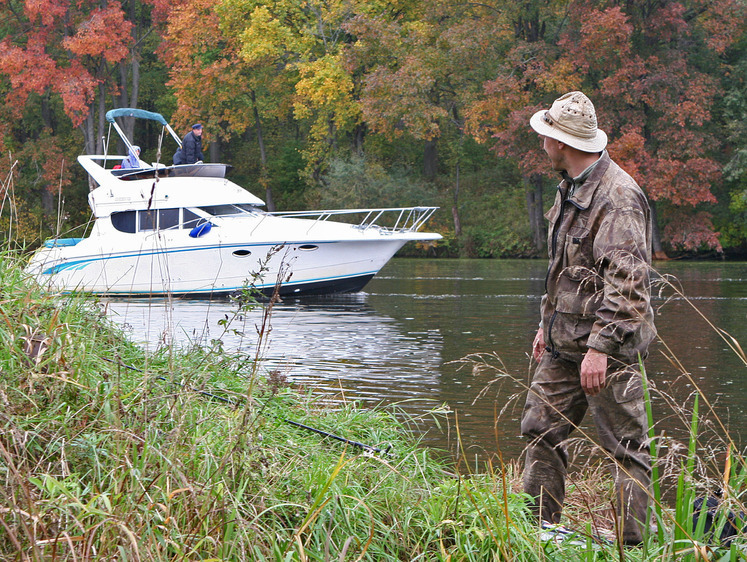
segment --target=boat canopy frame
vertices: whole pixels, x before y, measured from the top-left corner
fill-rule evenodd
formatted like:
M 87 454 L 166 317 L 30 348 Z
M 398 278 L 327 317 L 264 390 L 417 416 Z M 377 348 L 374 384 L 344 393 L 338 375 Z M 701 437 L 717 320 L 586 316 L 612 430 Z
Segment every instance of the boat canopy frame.
M 127 147 L 128 151 L 133 147 L 132 143 L 122 130 L 116 120 L 117 117 L 122 118 L 130 117 L 135 118 L 155 121 L 163 125 L 164 129 L 173 137 L 179 147 L 183 146 L 180 138 L 161 114 L 154 112 L 132 108 L 119 108 L 111 110 L 106 113 L 106 119 L 115 130 Z

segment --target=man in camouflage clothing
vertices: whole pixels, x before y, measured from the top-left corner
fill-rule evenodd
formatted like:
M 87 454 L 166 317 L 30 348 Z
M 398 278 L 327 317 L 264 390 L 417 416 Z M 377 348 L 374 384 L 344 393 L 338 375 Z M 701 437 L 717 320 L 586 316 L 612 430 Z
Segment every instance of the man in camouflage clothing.
M 591 411 L 601 445 L 611 460 L 623 541 L 630 544 L 640 543 L 646 520 L 651 472 L 639 356 L 644 357 L 655 334 L 650 298 L 651 218 L 646 197 L 636 182 L 611 159 L 606 151 L 607 135 L 598 128 L 593 104 L 582 92 L 571 92 L 556 100 L 549 111 L 538 111 L 529 122 L 541 138 L 554 170 L 562 175 L 554 205 L 545 217 L 549 220 L 548 248 L 550 260 L 541 307 L 541 324 L 533 343 L 533 358 L 538 362 L 528 394 L 521 422 L 522 434 L 528 438 L 523 488 L 535 499 L 534 511 L 543 520 L 558 524 L 564 499 L 568 456 L 564 442 L 583 419 L 587 409 Z

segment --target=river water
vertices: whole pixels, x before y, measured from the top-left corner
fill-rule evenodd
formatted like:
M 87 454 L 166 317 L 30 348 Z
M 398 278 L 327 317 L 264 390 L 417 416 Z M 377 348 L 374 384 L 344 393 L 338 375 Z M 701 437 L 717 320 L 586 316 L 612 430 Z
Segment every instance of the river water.
M 395 406 L 424 444 L 442 449 L 471 462 L 485 460 L 500 452 L 504 459 L 518 457 L 522 449 L 518 422 L 531 366 L 529 352 L 538 321 L 546 264 L 544 260 L 439 260 L 395 258 L 358 294 L 289 300 L 274 306 L 270 331 L 261 350 L 263 369 L 281 371 L 293 384 L 322 394 L 332 402 L 359 401 L 369 407 Z M 737 444 L 747 435 L 747 366 L 730 344 L 747 348 L 747 262 L 665 262 L 655 266 L 662 279 L 656 286 L 657 327 L 661 341 L 652 348 L 646 367 L 649 378 L 678 404 L 690 404 L 693 389 L 700 388 Z M 235 307 L 230 301 L 118 299 L 107 301 L 108 316 L 125 327 L 131 338 L 151 351 L 164 344 L 185 346 L 221 338 L 226 350 L 256 355 L 261 309 L 233 321 L 235 332 L 225 333 L 218 320 L 234 317 Z M 657 433 L 684 437 L 686 426 L 656 394 L 654 401 Z M 724 432 L 717 424 L 710 427 L 717 439 Z M 458 448 L 457 428 L 462 443 Z

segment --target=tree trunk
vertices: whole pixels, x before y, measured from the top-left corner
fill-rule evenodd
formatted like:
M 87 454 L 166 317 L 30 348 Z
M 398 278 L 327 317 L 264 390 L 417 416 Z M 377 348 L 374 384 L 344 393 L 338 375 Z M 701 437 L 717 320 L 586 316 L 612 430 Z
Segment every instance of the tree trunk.
M 353 140 L 353 149 L 356 155 L 362 158 L 364 151 L 364 143 L 366 128 L 365 124 L 361 123 L 355 128 Z
M 104 154 L 105 109 L 105 85 L 100 85 L 98 89 L 98 94 L 97 99 L 89 108 L 89 112 L 80 126 L 83 133 L 84 141 L 84 154 Z M 89 191 L 95 189 L 99 185 L 88 175 Z
M 437 161 L 438 157 L 437 146 L 437 141 L 434 139 L 425 141 L 423 160 L 423 172 L 426 179 L 432 180 L 436 177 L 437 171 Z
M 460 181 L 460 167 L 458 162 L 456 165 L 456 173 L 455 186 L 453 200 L 452 213 L 454 225 L 455 236 L 457 237 L 461 236 L 462 231 L 461 226 L 461 222 L 459 214 L 458 205 L 459 201 Z
M 139 93 L 139 64 L 134 49 L 131 53 L 131 64 L 123 62 L 119 64 L 120 76 L 120 85 L 119 106 L 124 108 L 128 107 L 137 108 Z M 122 122 L 122 128 L 124 133 L 132 142 L 136 144 L 134 137 L 135 118 L 125 118 Z M 120 151 L 124 149 L 124 144 L 120 139 L 118 147 Z M 130 75 L 131 77 L 131 86 L 130 83 Z
M 221 146 L 219 138 L 216 136 L 210 143 L 208 149 L 210 161 L 215 163 L 220 162 L 222 157 L 221 154 Z
M 253 112 L 258 143 L 260 151 L 260 184 L 264 186 L 265 190 L 265 203 L 268 211 L 272 212 L 276 210 L 273 198 L 271 187 L 269 181 L 269 176 L 267 166 L 267 159 L 262 126 L 262 123 L 257 106 L 255 92 L 251 90 L 251 97 L 253 105 Z
M 536 174 L 525 180 L 526 189 L 525 193 L 530 226 L 532 234 L 532 238 L 534 246 L 539 254 L 544 255 L 546 248 L 546 239 L 547 235 L 544 221 L 543 204 L 543 186 L 542 175 Z
M 94 112 L 92 106 L 83 123 L 82 123 L 80 127 L 82 131 L 84 139 L 83 154 L 94 154 L 95 148 Z
M 46 94 L 41 97 L 41 116 L 44 124 L 48 129 L 53 130 L 52 117 L 52 111 L 50 107 L 49 98 L 49 94 Z
M 94 124 L 95 112 L 92 106 L 84 121 L 80 127 L 83 133 L 84 141 L 84 154 L 91 154 L 95 153 L 96 137 Z M 89 191 L 91 191 L 98 186 L 89 174 L 88 177 Z
M 129 3 L 129 20 L 137 23 L 132 30 L 133 47 L 130 51 L 129 63 L 124 61 L 119 63 L 120 82 L 119 87 L 119 107 L 126 108 L 128 107 L 137 108 L 139 99 L 139 61 L 136 50 L 139 43 L 140 29 L 140 21 L 137 17 L 136 8 L 136 2 L 132 0 Z M 125 118 L 122 122 L 122 130 L 130 141 L 137 145 L 134 136 L 135 118 Z M 118 140 L 118 150 L 125 153 L 127 152 L 122 141 Z
M 663 249 L 660 234 L 657 211 L 655 202 L 650 200 L 649 203 L 651 211 L 652 229 L 652 252 L 653 254 L 652 258 L 658 260 L 665 260 L 669 259 Z
M 104 84 L 100 84 L 98 88 L 98 123 L 96 145 L 96 154 L 104 154 L 104 137 L 106 126 L 105 113 L 106 115 L 106 89 Z
M 132 84 L 131 90 L 129 96 L 129 107 L 138 108 L 139 96 L 140 66 L 137 48 L 139 48 L 141 36 L 141 25 L 142 19 L 137 17 L 137 2 L 134 0 L 130 0 L 129 7 L 129 17 L 131 22 L 137 22 L 132 31 L 133 43 L 133 47 L 130 53 L 130 65 Z
M 55 210 L 54 205 L 54 198 L 52 194 L 46 189 L 42 187 L 41 194 L 41 200 L 42 208 L 46 216 L 50 216 L 54 215 Z

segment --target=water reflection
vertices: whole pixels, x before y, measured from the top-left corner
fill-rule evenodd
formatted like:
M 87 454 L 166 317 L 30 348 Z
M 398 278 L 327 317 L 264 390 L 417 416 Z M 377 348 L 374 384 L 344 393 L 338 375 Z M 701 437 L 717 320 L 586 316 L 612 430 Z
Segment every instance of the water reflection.
M 237 316 L 237 306 L 230 301 L 117 299 L 108 301 L 109 316 L 125 327 L 133 340 L 152 350 L 157 346 L 174 344 L 178 347 L 209 344 L 213 338 L 221 339 L 225 350 L 260 358 L 264 371 L 280 370 L 297 386 L 307 386 L 342 400 L 359 400 L 370 404 L 400 402 L 407 402 L 410 409 L 433 408 L 429 395 L 436 395 L 443 340 L 439 329 L 409 330 L 395 319 L 378 313 L 367 304 L 368 294 L 360 294 L 290 300 L 276 305 L 272 311 L 269 327 L 261 339 L 264 309 L 260 307 Z M 231 322 L 225 327 L 218 324 L 220 320 Z
M 394 260 L 360 294 L 285 302 L 275 307 L 263 359 L 266 369 L 281 369 L 295 384 L 309 387 L 335 400 L 360 400 L 370 405 L 391 404 L 419 420 L 415 426 L 429 445 L 455 451 L 457 422 L 467 457 L 484 459 L 500 449 L 505 459 L 521 454 L 518 420 L 523 402 L 522 390 L 530 375 L 529 348 L 539 320 L 539 303 L 544 284 L 545 264 L 542 260 L 531 261 L 491 260 Z M 745 366 L 708 322 L 719 326 L 742 344 L 747 340 L 747 263 L 669 263 L 659 266 L 662 276 L 675 275 L 689 303 L 664 286 L 655 300 L 658 330 L 663 343 L 655 345 L 646 364 L 649 375 L 659 388 L 675 394 L 682 403 L 694 389 L 675 365 L 689 371 L 729 425 L 735 439 L 747 432 Z M 164 344 L 189 345 L 220 337 L 226 349 L 254 355 L 262 312 L 256 311 L 236 320 L 228 333 L 218 325 L 219 320 L 233 317 L 234 306 L 226 301 L 111 300 L 108 305 L 111 318 L 129 328 L 132 339 L 151 349 Z M 657 429 L 676 435 L 683 427 L 659 399 L 656 404 Z M 496 370 L 477 370 L 458 360 L 475 353 L 488 354 Z M 443 417 L 441 405 L 446 405 L 451 413 Z M 509 376 L 496 377 L 500 370 Z

